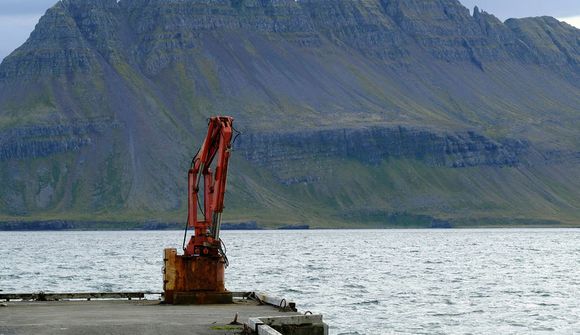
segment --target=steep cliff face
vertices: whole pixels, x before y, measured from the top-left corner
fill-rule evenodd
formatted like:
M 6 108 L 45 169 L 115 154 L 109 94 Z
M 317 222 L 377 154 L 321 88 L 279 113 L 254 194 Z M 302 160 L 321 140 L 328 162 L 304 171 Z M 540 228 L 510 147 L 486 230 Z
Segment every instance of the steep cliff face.
M 297 161 L 305 161 L 326 158 L 353 159 L 363 164 L 376 165 L 390 158 L 401 158 L 421 161 L 430 166 L 455 168 L 479 166 L 512 167 L 521 163 L 520 157 L 527 149 L 527 143 L 500 143 L 472 132 L 446 134 L 433 132 L 426 129 L 390 128 L 372 127 L 357 129 L 339 129 L 308 131 L 285 133 L 264 133 L 247 135 L 241 138 L 236 148 L 243 157 L 257 165 L 269 168 L 274 175 L 281 172 L 288 160 Z
M 484 218 L 537 218 L 571 223 L 579 221 L 578 162 L 580 139 L 580 30 L 548 17 L 502 21 L 476 8 L 472 14 L 456 0 L 301 0 L 62 0 L 46 12 L 27 42 L 0 64 L 0 174 L 3 186 L 0 192 L 0 213 L 8 219 L 29 218 L 139 221 L 154 217 L 176 221 L 184 210 L 184 172 L 205 128 L 205 119 L 211 114 L 232 114 L 244 134 L 237 144 L 229 201 L 230 217 L 243 220 L 286 221 L 341 224 L 352 220 L 399 223 L 401 218 L 433 217 L 461 222 Z

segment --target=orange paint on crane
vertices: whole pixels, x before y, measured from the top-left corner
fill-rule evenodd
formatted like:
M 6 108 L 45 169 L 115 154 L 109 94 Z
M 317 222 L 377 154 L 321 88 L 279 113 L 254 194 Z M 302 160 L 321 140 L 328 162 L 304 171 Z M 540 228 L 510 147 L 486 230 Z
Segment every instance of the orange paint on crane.
M 224 285 L 224 271 L 227 261 L 220 237 L 221 215 L 223 211 L 228 165 L 230 155 L 233 129 L 233 117 L 217 116 L 210 118 L 206 137 L 199 151 L 195 156 L 188 174 L 188 215 L 186 233 L 188 228 L 194 228 L 194 234 L 184 248 L 184 256 L 177 255 L 176 249 L 165 249 L 164 258 L 164 280 L 165 302 L 174 304 L 187 303 L 197 304 L 212 303 L 223 303 L 232 302 L 231 293 L 227 292 Z M 200 185 L 203 180 L 203 201 L 199 198 Z M 212 164 L 215 159 L 215 170 L 212 170 Z M 199 218 L 198 211 L 202 214 Z
M 207 135 L 198 153 L 194 158 L 188 177 L 188 227 L 194 228 L 195 232 L 185 249 L 185 255 L 189 256 L 210 255 L 216 255 L 221 247 L 221 241 L 218 236 L 221 223 L 221 215 L 223 211 L 228 165 L 231 148 L 233 117 L 212 117 L 209 122 Z M 198 219 L 198 208 L 201 209 L 198 192 L 203 177 L 203 219 Z M 211 170 L 211 164 L 217 155 L 215 172 Z

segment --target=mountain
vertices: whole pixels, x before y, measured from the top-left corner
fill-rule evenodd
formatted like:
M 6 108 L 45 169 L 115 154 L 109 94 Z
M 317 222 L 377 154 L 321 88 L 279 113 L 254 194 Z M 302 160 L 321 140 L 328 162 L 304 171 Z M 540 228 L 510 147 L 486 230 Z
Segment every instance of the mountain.
M 549 17 L 501 20 L 476 8 L 473 13 L 454 0 L 61 0 L 42 17 L 28 40 L 0 64 L 0 221 L 60 220 L 102 222 L 184 221 L 187 168 L 204 135 L 207 116 L 219 114 L 235 116 L 235 125 L 242 133 L 232 158 L 224 219 L 230 221 L 256 221 L 261 225 L 307 224 L 313 227 L 462 226 L 502 224 L 580 226 L 580 30 Z

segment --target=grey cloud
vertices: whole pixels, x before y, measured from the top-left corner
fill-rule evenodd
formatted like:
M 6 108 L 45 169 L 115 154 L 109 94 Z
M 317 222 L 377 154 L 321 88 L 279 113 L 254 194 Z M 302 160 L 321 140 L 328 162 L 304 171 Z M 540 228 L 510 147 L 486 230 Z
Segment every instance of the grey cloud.
M 11 15 L 41 14 L 58 2 L 57 0 L 0 0 L 0 16 Z
M 4 22 L 0 22 L 0 61 L 1 61 L 19 46 L 26 41 L 30 34 L 35 24 L 36 17 L 30 17 L 23 22 L 27 22 L 20 24 L 17 26 L 13 26 L 10 24 L 4 24 Z M 2 20 L 2 16 L 0 16 L 0 20 Z
M 580 0 L 550 0 L 552 1 L 541 0 L 460 0 L 465 6 L 471 9 L 476 5 L 481 9 L 493 14 L 502 19 L 517 17 L 542 16 L 546 15 L 556 17 L 568 17 L 580 15 Z
M 0 62 L 26 40 L 33 29 L 37 20 L 46 10 L 59 1 L 57 0 L 0 0 Z

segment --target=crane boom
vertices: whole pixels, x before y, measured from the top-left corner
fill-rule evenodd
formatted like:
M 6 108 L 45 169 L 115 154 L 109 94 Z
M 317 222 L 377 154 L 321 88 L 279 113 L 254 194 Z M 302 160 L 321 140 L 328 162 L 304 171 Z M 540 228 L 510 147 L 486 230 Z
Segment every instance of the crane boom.
M 164 299 L 165 303 L 174 304 L 203 304 L 232 303 L 233 294 L 225 288 L 224 272 L 228 262 L 219 236 L 221 221 L 221 217 L 224 207 L 224 199 L 229 160 L 232 142 L 233 118 L 226 116 L 216 116 L 209 119 L 207 135 L 200 149 L 193 159 L 188 174 L 188 214 L 183 246 L 184 254 L 179 256 L 175 248 L 164 248 L 164 262 L 163 279 Z M 193 228 L 194 232 L 186 246 L 188 228 Z
M 228 165 L 230 155 L 233 127 L 233 118 L 226 116 L 218 116 L 210 118 L 206 137 L 199 151 L 193 160 L 188 175 L 188 219 L 187 224 L 189 228 L 194 228 L 194 233 L 185 249 L 185 256 L 215 256 L 221 249 L 221 241 L 219 237 L 221 222 L 221 215 L 223 211 Z M 201 181 L 203 185 L 203 206 L 199 194 Z M 211 167 L 215 159 L 215 172 Z M 198 217 L 198 211 L 201 211 L 202 217 Z

